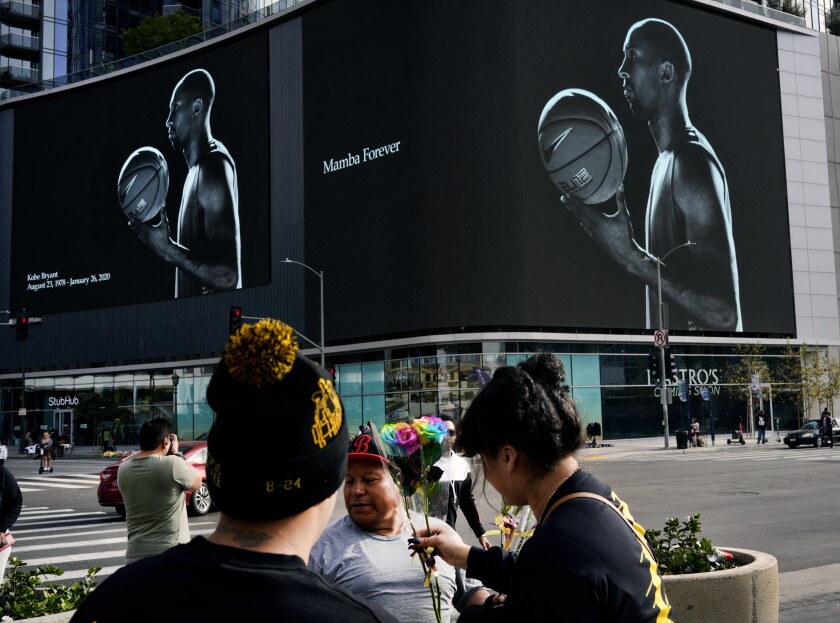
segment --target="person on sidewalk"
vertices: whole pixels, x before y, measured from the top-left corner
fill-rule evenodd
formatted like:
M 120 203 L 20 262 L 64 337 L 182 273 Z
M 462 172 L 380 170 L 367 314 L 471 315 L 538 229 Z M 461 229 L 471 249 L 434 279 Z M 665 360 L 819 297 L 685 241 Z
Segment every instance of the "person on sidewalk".
M 825 407 L 821 415 L 820 422 L 820 429 L 822 437 L 822 445 L 828 445 L 833 448 L 833 422 L 828 408 Z
M 19 517 L 23 506 L 23 497 L 19 486 L 13 474 L 4 467 L 0 465 L 0 585 L 4 579 L 6 565 L 11 554 L 13 541 L 10 531 Z
M 483 549 L 489 549 L 491 544 L 485 533 L 480 517 L 473 492 L 473 482 L 469 463 L 462 457 L 454 451 L 457 435 L 456 425 L 451 416 L 441 413 L 440 418 L 445 424 L 449 432 L 442 445 L 442 458 L 435 464 L 444 472 L 440 480 L 442 491 L 445 487 L 448 491 L 446 498 L 447 506 L 443 518 L 450 527 L 456 528 L 457 512 L 459 507 Z
M 170 421 L 164 417 L 157 417 L 146 422 L 141 426 L 139 434 L 140 451 L 124 461 L 117 472 L 117 483 L 125 504 L 127 534 L 126 565 L 143 558 L 159 554 L 180 543 L 189 543 L 190 536 L 185 497 L 186 491 L 194 492 L 202 486 L 202 478 L 198 471 L 178 454 L 178 440 L 176 435 L 172 434 Z
M 768 422 L 767 417 L 763 409 L 759 409 L 756 414 L 757 444 L 766 444 L 766 427 Z
M 209 382 L 206 399 L 216 415 L 208 436 L 207 485 L 219 515 L 217 527 L 208 537 L 198 536 L 159 555 L 123 567 L 110 576 L 81 603 L 71 623 L 121 623 L 128 618 L 134 621 L 165 621 L 208 620 L 379 623 L 397 623 L 395 618 L 377 606 L 332 584 L 307 567 L 311 549 L 333 515 L 338 489 L 344 480 L 347 463 L 348 430 L 342 405 L 329 372 L 299 353 L 293 328 L 268 318 L 253 325 L 245 324 L 231 338 Z M 255 429 L 280 431 L 271 452 L 254 452 L 252 444 L 242 444 L 242 419 L 252 419 Z
M 44 431 L 40 440 L 38 449 L 41 456 L 41 463 L 39 469 L 39 474 L 46 472 L 52 473 L 53 469 L 51 465 L 53 449 L 53 441 L 48 431 Z
M 485 479 L 512 505 L 530 505 L 539 523 L 533 535 L 525 542 L 518 555 L 493 546 L 490 550 L 466 545 L 456 531 L 444 524 L 418 530 L 418 548 L 436 547 L 445 561 L 466 570 L 467 576 L 508 597 L 499 611 L 476 606 L 464 610 L 458 623 L 483 620 L 540 621 L 551 611 L 567 621 L 634 621 L 638 623 L 669 623 L 671 608 L 664 591 L 658 565 L 640 525 L 631 517 L 627 505 L 606 485 L 581 468 L 574 456 L 582 444 L 582 425 L 560 361 L 552 353 L 540 353 L 513 367 L 498 367 L 491 380 L 473 400 L 460 424 L 460 443 L 466 456 L 481 456 Z
M 700 425 L 696 418 L 697 417 L 692 417 L 690 426 L 689 435 L 689 442 L 692 447 L 696 447 L 700 445 Z

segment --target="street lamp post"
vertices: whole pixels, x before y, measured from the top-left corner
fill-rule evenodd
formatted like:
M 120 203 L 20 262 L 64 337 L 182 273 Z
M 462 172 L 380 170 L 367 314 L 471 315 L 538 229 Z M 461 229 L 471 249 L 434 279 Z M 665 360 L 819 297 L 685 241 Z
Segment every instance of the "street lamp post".
M 686 242 L 673 248 L 660 258 L 651 255 L 643 257 L 643 261 L 652 261 L 656 262 L 657 270 L 658 324 L 660 331 L 665 332 L 663 312 L 661 277 L 661 267 L 664 263 L 665 258 L 675 251 L 683 247 L 695 244 L 690 241 Z M 667 392 L 667 379 L 661 378 L 660 397 L 664 427 L 664 445 L 665 449 L 669 449 L 669 434 Z M 666 368 L 665 365 L 665 341 L 659 344 L 659 356 L 660 360 L 659 369 L 664 372 Z
M 316 344 L 301 334 L 300 335 L 307 341 L 319 348 L 321 355 L 321 366 L 325 368 L 325 350 L 324 317 L 324 275 L 323 270 L 319 272 L 304 263 L 286 258 L 283 263 L 297 264 L 307 269 L 319 277 L 320 283 L 320 346 Z
M 177 403 L 177 395 L 178 385 L 180 378 L 177 373 L 178 372 L 174 370 L 171 378 L 173 386 L 173 432 L 178 435 Z

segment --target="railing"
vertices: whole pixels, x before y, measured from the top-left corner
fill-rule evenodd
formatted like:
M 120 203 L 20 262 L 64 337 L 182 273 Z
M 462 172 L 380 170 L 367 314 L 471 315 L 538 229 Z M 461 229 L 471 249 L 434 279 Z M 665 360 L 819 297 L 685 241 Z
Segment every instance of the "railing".
M 2 65 L 0 68 L 0 79 L 10 79 L 28 82 L 32 82 L 38 80 L 38 70 L 34 69 L 8 65 Z
M 746 11 L 754 14 L 761 15 L 768 18 L 798 26 L 806 27 L 806 22 L 805 18 L 795 16 L 779 10 L 772 9 L 757 2 L 749 0 L 715 0 L 719 3 Z
M 104 63 L 54 79 L 19 85 L 14 88 L 0 92 L 0 100 L 37 92 L 74 83 L 113 72 L 117 70 L 134 66 L 150 60 L 156 59 L 223 35 L 247 25 L 276 14 L 293 6 L 302 0 L 280 0 L 273 4 L 224 24 L 176 42 L 132 56 Z M 0 3 L 8 3 L 9 0 L 0 0 Z
M 23 2 L 16 0 L 0 0 L 0 18 L 5 14 L 33 19 L 40 19 L 40 6 Z
M 212 29 L 179 41 L 133 56 L 108 62 L 54 79 L 26 84 L 0 92 L 0 100 L 66 85 L 110 73 L 117 70 L 137 65 L 190 47 L 217 37 L 280 12 L 295 5 L 300 0 L 280 0 L 269 6 Z M 750 0 L 713 0 L 722 4 L 796 26 L 807 27 L 806 19 L 773 9 Z M 13 5 L 34 9 L 37 13 L 39 6 L 26 4 L 15 0 L 0 0 L 0 8 Z
M 7 33 L 0 35 L 0 47 L 8 46 L 12 47 L 21 48 L 32 51 L 36 51 L 40 50 L 40 42 L 39 38 L 15 33 Z

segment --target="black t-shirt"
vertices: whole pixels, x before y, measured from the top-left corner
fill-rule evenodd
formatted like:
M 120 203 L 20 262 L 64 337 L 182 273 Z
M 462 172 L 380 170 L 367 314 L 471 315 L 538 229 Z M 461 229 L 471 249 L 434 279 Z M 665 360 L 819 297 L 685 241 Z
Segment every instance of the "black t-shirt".
M 72 623 L 101 623 L 135 621 L 267 621 L 304 622 L 344 621 L 364 623 L 396 623 L 396 619 L 377 606 L 328 583 L 323 577 L 309 569 L 299 557 L 255 552 L 213 544 L 199 536 L 189 543 L 174 547 L 160 555 L 130 564 L 116 571 L 88 596 L 71 619 Z
M 667 623 L 670 609 L 661 587 L 661 579 L 655 564 L 643 558 L 642 545 L 628 525 L 601 501 L 589 499 L 573 499 L 558 506 L 528 540 L 517 558 L 497 546 L 486 551 L 476 547 L 471 548 L 468 559 L 467 575 L 480 580 L 487 586 L 508 596 L 502 609 L 471 608 L 462 613 L 459 623 L 488 620 L 523 621 L 545 620 L 545 613 L 553 613 L 558 619 L 570 623 L 603 623 L 617 621 L 624 623 Z M 590 473 L 579 471 L 569 478 L 553 496 L 547 507 L 559 498 L 574 492 L 592 492 L 614 501 L 613 492 Z M 625 504 L 614 502 L 632 522 Z

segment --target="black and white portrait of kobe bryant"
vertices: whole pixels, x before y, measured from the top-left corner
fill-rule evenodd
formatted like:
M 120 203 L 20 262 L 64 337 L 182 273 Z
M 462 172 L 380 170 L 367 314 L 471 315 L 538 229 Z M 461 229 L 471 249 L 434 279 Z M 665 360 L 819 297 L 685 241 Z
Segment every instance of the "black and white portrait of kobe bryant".
M 596 243 L 623 268 L 646 285 L 646 328 L 659 328 L 657 263 L 660 262 L 662 299 L 668 310 L 668 328 L 686 330 L 742 331 L 738 268 L 733 235 L 729 188 L 724 168 L 709 142 L 690 120 L 687 103 L 687 92 L 692 70 L 692 57 L 683 35 L 671 24 L 659 19 L 644 19 L 630 26 L 623 43 L 623 59 L 617 71 L 624 96 L 635 119 L 646 122 L 658 153 L 651 175 L 645 221 L 644 244 L 639 244 L 635 239 L 622 184 L 616 194 L 617 209 L 614 214 L 606 214 L 567 193 L 561 199 Z
M 211 133 L 211 114 L 216 92 L 214 81 L 209 72 L 203 69 L 195 69 L 183 76 L 175 86 L 170 98 L 168 115 L 165 119 L 165 129 L 169 141 L 176 154 L 183 156 L 187 170 L 173 239 L 165 208 L 161 213 L 161 221 L 156 224 L 132 220 L 128 223 L 150 250 L 175 267 L 175 298 L 242 287 L 240 224 L 236 166 L 231 155 L 222 143 Z

